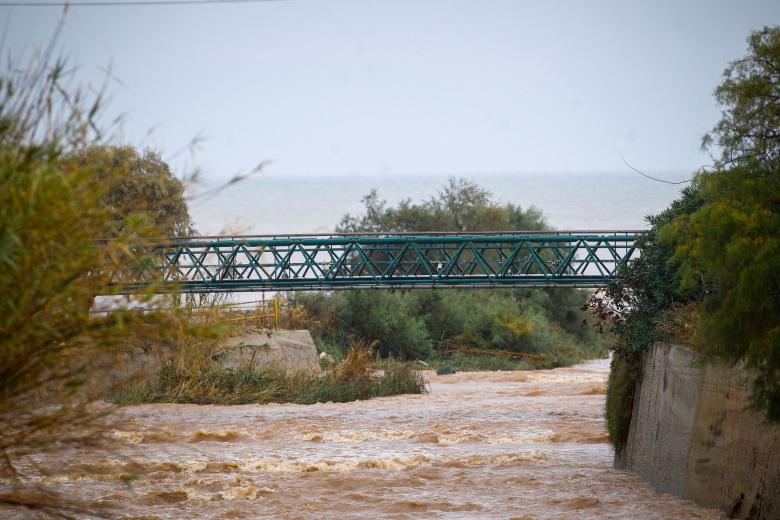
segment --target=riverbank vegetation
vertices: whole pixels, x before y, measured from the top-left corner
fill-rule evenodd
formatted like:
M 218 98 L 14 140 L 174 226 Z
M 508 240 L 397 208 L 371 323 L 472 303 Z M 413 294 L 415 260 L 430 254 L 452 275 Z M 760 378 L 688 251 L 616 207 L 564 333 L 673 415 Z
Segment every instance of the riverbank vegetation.
M 74 498 L 54 494 L 36 477 L 42 475 L 33 458 L 41 452 L 100 445 L 112 428 L 111 408 L 98 403 L 112 394 L 122 403 L 159 401 L 213 403 L 343 401 L 426 391 L 421 375 L 407 364 L 387 365 L 380 374 L 370 367 L 371 356 L 359 348 L 350 349 L 342 362 L 321 377 L 308 374 L 287 375 L 244 365 L 235 370 L 222 369 L 211 356 L 213 349 L 233 328 L 209 298 L 159 297 L 155 287 L 134 296 L 118 295 L 116 285 L 126 273 L 145 268 L 142 244 L 172 236 L 188 236 L 194 233 L 185 195 L 186 181 L 176 177 L 158 152 L 112 144 L 100 122 L 103 92 L 76 88 L 64 62 L 50 62 L 55 41 L 27 66 L 11 62 L 0 79 L 0 320 L 0 507 L 62 517 L 78 517 L 96 509 Z M 134 363 L 135 358 L 154 359 L 151 377 L 149 363 Z M 96 303 L 111 312 L 96 312 Z
M 126 349 L 156 341 L 168 341 L 179 335 L 213 335 L 213 330 L 190 322 L 185 311 L 143 314 L 129 311 L 129 306 L 150 301 L 152 293 L 114 300 L 115 312 L 100 316 L 89 312 L 97 296 L 115 294 L 114 282 L 129 270 L 137 269 L 145 259 L 128 254 L 142 243 L 189 227 L 189 217 L 172 211 L 183 203 L 184 184 L 166 169 L 151 171 L 146 165 L 163 163 L 152 152 L 142 154 L 108 145 L 99 129 L 103 94 L 90 89 L 74 89 L 64 62 L 50 62 L 53 41 L 45 53 L 28 64 L 11 63 L 0 79 L 0 301 L 0 476 L 3 480 L 0 504 L 55 514 L 77 514 L 81 506 L 74 497 L 56 497 L 22 477 L 30 477 L 30 456 L 41 450 L 99 443 L 107 428 L 99 421 L 106 412 L 91 405 L 118 376 L 118 356 Z M 158 213 L 148 211 L 149 187 L 157 194 Z
M 576 289 L 505 289 L 360 291 L 295 295 L 295 303 L 303 306 L 311 317 L 313 331 L 321 348 L 338 358 L 343 355 L 343 347 L 356 337 L 377 342 L 380 356 L 406 360 L 419 360 L 464 370 L 544 368 L 570 365 L 582 360 L 606 356 L 608 341 L 583 322 L 586 316 L 581 309 L 590 296 L 589 292 Z M 536 231 L 549 229 L 540 211 L 533 207 L 525 209 L 510 203 L 499 204 L 487 190 L 469 181 L 451 179 L 436 196 L 422 202 L 402 201 L 395 207 L 388 207 L 374 190 L 364 198 L 365 212 L 359 216 L 345 215 L 337 232 L 507 231 Z
M 589 302 L 598 316 L 618 336 L 607 398 L 607 415 L 610 437 L 618 452 L 625 446 L 634 390 L 642 354 L 656 341 L 682 341 L 707 354 L 732 363 L 742 363 L 754 373 L 753 406 L 763 410 L 769 420 L 780 421 L 780 241 L 780 27 L 766 27 L 749 35 L 747 55 L 728 66 L 714 96 L 723 108 L 721 120 L 703 139 L 703 147 L 713 153 L 714 166 L 701 170 L 672 205 L 657 216 L 647 217 L 652 229 L 637 241 L 643 255 L 630 263 L 607 289 Z
M 279 369 L 255 366 L 252 362 L 245 362 L 236 367 L 225 367 L 221 362 L 219 353 L 212 345 L 185 349 L 177 356 L 164 362 L 151 376 L 133 384 L 117 393 L 113 400 L 120 404 L 139 404 L 152 402 L 210 404 L 286 403 L 309 404 L 320 402 L 344 402 L 403 394 L 418 394 L 426 392 L 426 382 L 418 370 L 406 363 L 394 362 L 384 364 L 381 371 L 374 371 L 372 354 L 364 343 L 350 346 L 343 360 L 321 374 L 309 371 L 287 373 Z

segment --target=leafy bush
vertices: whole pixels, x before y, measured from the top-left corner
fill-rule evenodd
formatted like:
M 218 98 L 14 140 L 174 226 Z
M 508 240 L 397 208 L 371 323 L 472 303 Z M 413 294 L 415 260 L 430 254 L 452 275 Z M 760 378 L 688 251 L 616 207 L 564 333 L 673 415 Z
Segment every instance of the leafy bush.
M 85 506 L 72 497 L 53 496 L 47 487 L 25 479 L 33 474 L 16 470 L 20 463 L 34 469 L 28 458 L 35 451 L 98 442 L 106 431 L 96 423 L 99 413 L 87 404 L 105 390 L 107 375 L 117 372 L 117 357 L 122 349 L 202 331 L 182 314 L 152 315 L 120 311 L 106 317 L 90 316 L 90 308 L 96 296 L 113 294 L 113 275 L 135 267 L 126 253 L 142 242 L 161 237 L 158 222 L 129 205 L 122 211 L 109 202 L 112 191 L 127 180 L 91 160 L 87 151 L 103 145 L 96 121 L 101 109 L 101 95 L 69 87 L 63 75 L 65 63 L 50 65 L 46 57 L 33 60 L 28 68 L 11 62 L 0 77 L 0 276 L 0 444 L 0 475 L 8 479 L 0 496 L 0 504 L 53 514 L 81 515 Z M 96 239 L 105 238 L 108 229 L 116 240 L 105 242 Z
M 656 341 L 682 338 L 730 362 L 745 362 L 755 375 L 752 398 L 755 406 L 765 409 L 768 419 L 780 421 L 780 259 L 780 72 L 780 27 L 766 27 L 749 35 L 747 56 L 730 64 L 714 95 L 724 108 L 721 120 L 703 140 L 704 149 L 717 145 L 721 154 L 710 171 L 699 171 L 693 182 L 667 210 L 648 219 L 652 227 L 636 241 L 642 255 L 620 271 L 615 281 L 589 303 L 603 322 L 609 324 L 618 337 L 608 392 L 606 413 L 611 439 L 619 453 L 623 446 L 631 417 L 631 400 L 641 354 Z
M 394 232 L 457 231 L 466 232 L 489 231 L 536 230 L 547 229 L 541 211 L 533 206 L 524 210 L 518 205 L 508 204 L 502 205 L 493 201 L 491 193 L 472 182 L 462 179 L 451 178 L 438 195 L 420 203 L 415 203 L 410 199 L 403 200 L 395 207 L 387 207 L 385 201 L 380 199 L 377 191 L 373 190 L 363 198 L 365 212 L 362 216 L 344 215 L 337 229 L 338 232 Z
M 605 290 L 595 295 L 588 303 L 602 324 L 617 337 L 617 343 L 612 346 L 613 356 L 607 394 L 606 416 L 610 439 L 617 453 L 621 453 L 626 441 L 631 419 L 634 387 L 639 376 L 639 367 L 642 354 L 657 341 L 669 341 L 676 337 L 676 327 L 681 325 L 672 317 L 676 310 L 686 308 L 689 304 L 697 302 L 704 290 L 700 285 L 684 291 L 680 290 L 680 275 L 677 268 L 670 262 L 675 249 L 665 241 L 659 239 L 659 232 L 671 222 L 683 215 L 688 215 L 701 207 L 702 199 L 699 190 L 694 186 L 683 189 L 681 197 L 660 214 L 646 217 L 652 228 L 637 238 L 636 245 L 641 250 L 641 255 L 619 270 L 614 280 L 610 282 Z
M 456 342 L 475 346 L 479 348 L 494 348 L 511 351 L 535 353 L 549 351 L 551 345 L 545 341 L 545 329 L 548 325 L 542 309 L 523 301 L 518 302 L 510 294 L 503 296 L 496 295 L 480 302 L 471 297 L 470 305 L 466 307 L 468 313 L 460 331 L 452 339 Z
M 636 387 L 636 382 L 639 375 L 639 368 L 634 359 L 630 360 L 617 356 L 612 359 L 607 387 L 605 411 L 609 441 L 613 446 L 617 454 L 621 454 L 627 443 L 633 410 L 634 395 Z
M 352 345 L 345 358 L 331 370 L 323 374 L 305 371 L 289 374 L 277 369 L 257 367 L 248 362 L 236 368 L 228 368 L 221 366 L 215 344 L 195 342 L 181 347 L 173 358 L 162 364 L 156 372 L 149 377 L 121 390 L 113 399 L 120 404 L 136 404 L 156 402 L 208 404 L 283 403 L 313 404 L 319 402 L 343 402 L 410 393 L 420 394 L 427 391 L 427 385 L 422 375 L 407 364 L 394 361 L 385 364 L 383 373 L 377 375 L 372 369 L 372 356 L 365 344 Z
M 680 216 L 663 229 L 660 235 L 674 252 L 673 261 L 680 274 L 680 292 L 690 291 L 702 286 L 707 289 L 701 297 L 697 340 L 709 347 L 708 351 L 733 362 L 744 361 L 755 375 L 752 397 L 755 405 L 765 409 L 769 420 L 780 421 L 780 74 L 780 27 L 764 27 L 750 35 L 747 55 L 729 66 L 724 73 L 725 79 L 716 91 L 716 98 L 724 108 L 722 118 L 710 134 L 705 137 L 704 145 L 717 144 L 721 153 L 714 170 L 700 173 L 695 181 L 704 201 L 696 211 Z
M 74 159 L 80 167 L 92 172 L 92 176 L 103 189 L 102 205 L 111 210 L 112 216 L 109 229 L 105 231 L 104 238 L 114 237 L 126 231 L 127 220 L 130 215 L 137 217 L 142 216 L 155 225 L 162 236 L 189 236 L 195 232 L 184 195 L 185 184 L 173 174 L 168 164 L 163 161 L 159 153 L 149 149 L 145 150 L 141 153 L 129 146 L 103 146 L 93 145 L 75 155 Z
M 350 312 L 350 327 L 360 337 L 379 341 L 379 352 L 384 357 L 391 356 L 402 359 L 424 359 L 431 353 L 432 345 L 423 320 L 420 317 L 416 300 L 409 294 L 385 291 L 379 292 L 353 291 L 346 294 Z
M 696 286 L 684 291 L 680 290 L 680 275 L 676 266 L 671 263 L 674 247 L 665 241 L 659 239 L 659 231 L 679 217 L 692 213 L 702 206 L 702 196 L 695 185 L 682 190 L 682 196 L 660 214 L 646 217 L 651 228 L 637 237 L 636 246 L 641 251 L 641 255 L 619 270 L 614 280 L 609 283 L 605 291 L 591 299 L 590 304 L 602 320 L 613 325 L 612 330 L 618 335 L 619 341 L 613 348 L 616 354 L 627 359 L 637 357 L 656 341 L 668 340 L 671 329 L 667 326 L 670 310 L 698 300 L 705 288 Z
M 539 362 L 523 360 L 501 355 L 480 355 L 472 353 L 453 352 L 441 353 L 436 352 L 426 362 L 429 368 L 433 369 L 444 368 L 448 368 L 458 371 L 496 371 L 525 370 L 540 368 Z
M 574 289 L 539 290 L 479 289 L 449 290 L 384 291 L 326 295 L 300 295 L 295 298 L 315 320 L 315 334 L 321 345 L 346 344 L 350 338 L 356 337 L 379 341 L 381 355 L 409 359 L 426 359 L 432 352 L 432 346 L 459 343 L 481 348 L 545 354 L 548 365 L 568 364 L 606 353 L 605 343 L 591 328 L 583 325 L 581 308 L 589 296 L 587 292 Z M 365 212 L 359 216 L 345 215 L 338 230 L 344 232 L 475 231 L 540 230 L 547 228 L 540 211 L 532 207 L 526 210 L 511 204 L 502 205 L 494 202 L 489 192 L 468 181 L 451 179 L 438 195 L 419 203 L 404 199 L 395 207 L 388 207 L 374 190 L 364 198 Z M 518 366 L 501 358 L 492 365 Z

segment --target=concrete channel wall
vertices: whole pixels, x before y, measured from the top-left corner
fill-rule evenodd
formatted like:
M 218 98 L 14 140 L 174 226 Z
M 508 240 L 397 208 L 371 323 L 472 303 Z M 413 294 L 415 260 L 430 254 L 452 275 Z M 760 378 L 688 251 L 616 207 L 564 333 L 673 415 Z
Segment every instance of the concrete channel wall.
M 622 455 L 616 459 L 616 466 L 637 472 L 656 489 L 690 499 L 707 506 L 723 509 L 730 517 L 757 519 L 780 519 L 780 426 L 767 424 L 762 413 L 749 409 L 750 375 L 743 369 L 705 361 L 702 356 L 684 346 L 658 343 L 645 355 L 641 380 L 637 385 L 632 419 L 627 446 Z

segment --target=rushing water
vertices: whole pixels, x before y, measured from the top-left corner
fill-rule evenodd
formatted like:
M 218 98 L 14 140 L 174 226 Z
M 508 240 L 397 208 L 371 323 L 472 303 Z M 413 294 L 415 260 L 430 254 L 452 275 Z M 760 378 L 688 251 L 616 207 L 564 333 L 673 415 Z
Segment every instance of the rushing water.
M 612 452 L 606 441 L 603 413 L 607 360 L 601 360 L 572 367 L 545 371 L 461 373 L 445 376 L 430 375 L 430 394 L 401 396 L 341 404 L 208 406 L 186 405 L 145 405 L 124 409 L 123 429 L 113 432 L 113 444 L 106 452 L 71 453 L 55 460 L 41 460 L 50 474 L 43 480 L 61 490 L 113 508 L 119 518 L 487 518 L 548 519 L 569 518 L 716 519 L 721 515 L 685 500 L 654 492 L 636 476 L 612 469 Z

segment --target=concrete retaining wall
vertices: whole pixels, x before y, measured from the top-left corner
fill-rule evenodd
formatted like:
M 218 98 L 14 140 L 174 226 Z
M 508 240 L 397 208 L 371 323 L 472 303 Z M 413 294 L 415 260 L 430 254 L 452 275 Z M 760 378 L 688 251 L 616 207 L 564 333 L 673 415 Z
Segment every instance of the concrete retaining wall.
M 656 489 L 696 501 L 704 505 L 723 509 L 730 516 L 739 518 L 780 519 L 780 426 L 767 424 L 762 413 L 749 410 L 750 381 L 748 373 L 740 368 L 705 362 L 702 356 L 681 345 L 657 344 L 645 355 L 642 377 L 637 386 L 628 443 L 622 456 L 616 459 L 616 466 L 636 471 Z

